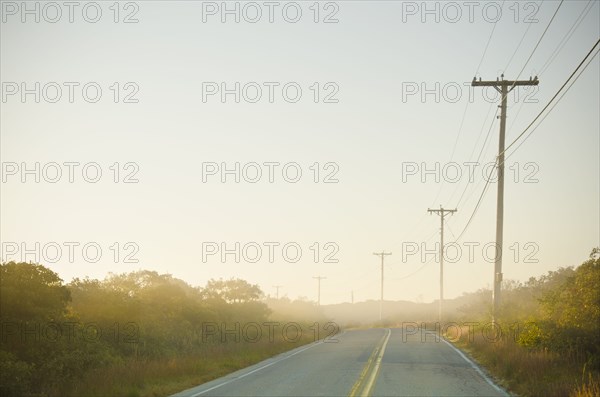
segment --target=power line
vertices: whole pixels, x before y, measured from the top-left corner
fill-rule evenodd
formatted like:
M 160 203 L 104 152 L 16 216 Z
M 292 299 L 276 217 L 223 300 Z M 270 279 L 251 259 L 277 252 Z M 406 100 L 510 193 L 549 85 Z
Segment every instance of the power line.
M 427 238 L 422 241 L 425 245 L 428 242 L 436 235 L 437 231 L 434 231 L 430 234 L 429 234 Z M 398 261 L 390 263 L 388 264 L 390 265 L 394 265 L 403 263 L 402 260 L 398 260 Z M 427 212 L 423 215 L 426 217 L 427 216 Z M 403 245 L 405 242 L 406 241 L 402 241 Z M 404 249 L 405 248 L 402 248 L 402 252 Z
M 561 0 L 553 15 L 550 20 L 542 34 L 538 40 L 532 51 L 515 80 L 515 84 L 520 76 L 533 56 L 557 14 L 564 1 L 565 0 Z M 476 205 L 474 210 L 465 227 L 459 236 L 458 240 L 464 233 L 470 224 L 474 216 L 477 211 L 486 192 L 490 181 L 489 176 Z M 504 102 L 509 91 L 511 91 L 516 85 L 512 85 L 502 96 L 502 101 Z M 496 161 L 496 165 L 499 166 L 497 159 Z M 502 150 L 502 154 L 506 150 Z M 502 164 L 504 163 L 502 160 Z
M 426 262 L 419 268 L 415 271 L 405 276 L 398 278 L 393 279 L 395 280 L 403 280 L 409 278 L 418 273 L 422 270 L 429 264 L 431 263 L 434 258 L 433 256 L 431 259 Z
M 494 126 L 497 119 L 498 109 L 497 109 L 495 113 L 491 123 L 490 123 L 486 137 L 479 153 L 476 160 L 476 163 L 479 164 L 483 154 L 488 146 L 488 142 L 491 142 L 491 139 L 489 139 L 491 136 L 492 130 Z M 467 185 L 463 191 L 460 198 L 456 205 L 458 208 L 462 202 L 464 195 L 466 192 L 468 185 Z M 470 198 L 473 193 L 468 197 Z
M 484 197 L 490 182 L 491 172 L 497 167 L 494 167 L 490 172 L 486 181 L 486 183 L 479 197 L 476 205 L 468 221 L 456 240 L 454 242 L 458 242 L 464 234 L 468 228 L 471 223 L 471 222 L 478 210 L 483 198 Z
M 560 52 L 564 46 L 570 39 L 581 23 L 595 4 L 594 0 L 589 0 L 589 1 L 584 8 L 568 31 L 563 37 L 559 43 L 550 56 L 543 65 L 539 74 L 540 75 L 550 66 L 556 57 Z
M 465 106 L 462 117 L 458 132 L 454 143 L 449 162 L 452 162 L 456 149 L 460 137 L 462 132 L 463 127 L 470 101 L 468 100 Z M 443 186 L 443 180 L 439 188 L 437 193 L 431 205 L 432 206 L 435 204 L 441 193 Z
M 586 69 L 599 52 L 597 50 L 592 58 L 590 58 L 588 62 L 558 99 L 552 106 L 548 112 L 544 115 L 540 121 L 519 144 L 511 153 L 507 155 L 505 161 L 516 152 L 516 151 L 533 133 L 541 124 L 554 108 L 566 94 L 570 88 L 571 88 Z
M 497 159 L 498 168 L 500 171 L 505 161 L 504 157 L 504 153 L 520 139 L 542 114 L 561 92 L 588 59 L 600 42 L 600 40 L 598 40 L 567 80 L 543 109 L 522 133 L 507 147 L 501 152 Z M 498 312 L 500 288 L 502 279 L 501 266 L 501 250 L 496 256 L 496 262 L 500 266 L 495 266 L 494 289 L 494 321 Z M 549 112 L 545 114 L 543 118 L 540 122 L 525 139 L 529 137 L 558 103 L 570 88 L 576 81 L 598 53 L 598 51 L 589 61 L 569 86 L 562 94 L 557 102 L 553 106 Z M 489 185 L 490 179 L 489 176 L 475 208 L 465 227 L 459 236 L 456 241 L 460 239 L 470 224 L 478 209 Z M 502 250 L 502 245 L 497 242 L 497 249 Z M 517 147 L 511 154 L 516 151 Z
M 579 27 L 581 23 L 589 13 L 596 3 L 594 0 L 589 0 L 588 2 L 559 43 L 555 48 L 542 67 L 538 75 L 542 76 L 547 69 L 553 62 L 575 32 Z M 524 100 L 520 105 L 508 131 L 511 131 L 523 107 L 524 103 Z M 515 149 L 515 152 L 535 130 L 540 125 L 538 124 L 531 132 Z M 561 95 L 561 96 L 556 103 L 550 108 L 550 112 L 554 108 L 566 92 Z M 540 124 L 548 116 L 546 115 L 540 120 Z M 586 65 L 580 74 L 588 67 Z M 507 158 L 513 154 L 511 153 Z M 576 77 L 576 81 L 578 77 Z
M 577 71 L 589 57 L 590 55 L 598 45 L 600 41 L 599 39 L 575 70 L 550 101 L 542 110 L 536 117 L 525 129 L 522 133 L 505 148 L 505 152 L 517 142 L 528 130 L 548 107 L 561 91 Z M 465 226 L 462 230 L 455 242 L 458 242 L 467 230 L 479 208 L 483 198 L 484 197 L 490 182 L 491 170 L 485 185 L 480 195 L 476 205 L 468 221 Z M 586 66 L 591 63 L 591 59 Z M 578 77 L 582 74 L 580 73 Z M 584 68 L 581 72 L 583 72 Z M 515 152 L 513 151 L 511 154 Z
M 491 135 L 492 128 L 495 123 L 496 117 L 498 112 L 498 108 L 497 108 L 489 127 L 484 141 L 475 163 L 478 165 L 482 155 L 487 145 L 488 140 Z M 469 179 L 467 179 L 467 182 L 457 203 L 455 206 L 459 207 L 467 190 L 469 186 Z M 476 143 L 473 148 L 473 150 L 469 158 L 469 163 L 473 157 L 474 152 L 478 142 L 484 130 L 485 125 L 485 121 L 487 121 L 487 115 L 485 120 Z M 455 194 L 458 189 L 459 185 L 458 185 L 450 199 L 451 201 Z
M 529 23 L 524 33 L 509 60 L 507 64 L 504 69 L 505 73 L 511 63 L 522 44 L 533 23 Z M 541 8 L 542 2 L 539 2 L 537 6 L 539 11 L 539 8 Z
M 497 19 L 494 23 L 484 50 L 477 68 L 475 74 L 476 75 L 478 74 L 486 54 L 493 35 L 497 25 Z M 504 6 L 505 0 L 503 0 L 503 1 L 500 7 L 500 11 L 502 11 Z
M 564 1 L 565 0 L 561 0 L 558 6 L 548 24 L 539 39 L 531 53 L 527 59 L 521 70 L 517 76 L 515 80 L 516 82 L 524 70 L 536 51 L 538 47 L 545 35 L 552 23 L 562 5 Z
M 538 75 L 540 77 L 544 74 L 547 69 L 553 62 L 560 52 L 571 38 L 572 36 L 579 27 L 581 23 L 589 13 L 595 4 L 594 0 L 589 0 L 579 15 L 559 43 L 555 48 L 542 67 Z M 520 114 L 522 109 L 525 102 L 522 101 L 517 110 L 510 127 L 508 132 L 512 131 L 517 119 Z
M 550 100 L 533 120 L 524 130 L 524 131 L 515 138 L 499 155 L 502 155 L 509 149 L 523 136 L 540 117 L 547 108 L 548 108 L 561 92 L 573 77 L 583 65 L 593 52 L 600 42 L 600 38 L 594 45 L 577 67 L 572 73 L 569 77 Z
M 469 107 L 470 101 L 467 101 L 463 113 L 460 124 L 451 154 L 449 162 L 453 160 L 455 152 L 459 142 L 467 112 Z M 483 52 L 476 70 L 475 75 L 478 74 L 490 44 L 495 31 L 498 20 L 497 19 L 494 23 Z M 439 188 L 437 193 L 431 205 L 432 206 L 435 204 L 441 193 L 443 189 L 444 181 L 442 181 Z M 505 0 L 503 0 L 500 7 L 500 11 L 502 12 L 504 6 Z

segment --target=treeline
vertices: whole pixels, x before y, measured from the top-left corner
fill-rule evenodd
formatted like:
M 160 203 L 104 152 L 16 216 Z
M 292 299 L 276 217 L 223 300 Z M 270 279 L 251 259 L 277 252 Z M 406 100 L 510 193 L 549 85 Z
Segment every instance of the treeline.
M 453 318 L 460 325 L 471 321 L 479 325 L 473 330 L 474 338 L 469 338 L 469 332 L 463 331 L 458 343 L 468 350 L 513 391 L 520 395 L 581 395 L 585 396 L 600 395 L 600 249 L 595 248 L 587 261 L 577 267 L 562 268 L 537 278 L 532 277 L 525 283 L 510 281 L 503 282 L 502 303 L 497 318 L 497 328 L 490 323 L 492 311 L 490 290 L 483 290 L 458 298 L 457 303 L 463 301 Z M 451 339 L 456 335 L 448 335 Z
M 55 272 L 39 264 L 9 262 L 0 265 L 0 396 L 37 395 L 41 396 L 93 394 L 136 395 L 151 394 L 167 394 L 212 378 L 314 339 L 303 323 L 288 324 L 269 321 L 271 312 L 259 287 L 238 279 L 209 281 L 203 288 L 194 287 L 170 275 L 147 271 L 111 275 L 104 280 L 76 279 L 65 285 Z M 166 389 L 152 390 L 146 382 L 154 375 L 150 370 L 178 378 L 181 382 Z M 120 377 L 123 384 L 107 385 Z

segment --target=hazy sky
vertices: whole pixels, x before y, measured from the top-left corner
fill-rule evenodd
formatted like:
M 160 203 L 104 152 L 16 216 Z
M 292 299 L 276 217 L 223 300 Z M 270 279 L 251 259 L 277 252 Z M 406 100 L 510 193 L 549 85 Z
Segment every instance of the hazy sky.
M 447 217 L 446 242 L 455 241 L 469 219 L 483 187 L 482 176 L 497 152 L 499 123 L 494 117 L 499 100 L 494 91 L 468 87 L 475 74 L 485 80 L 539 77 L 539 87 L 508 95 L 507 144 L 517 137 L 536 116 L 594 45 L 600 34 L 599 2 L 565 1 L 529 62 L 525 64 L 560 2 L 398 2 L 394 1 L 270 2 L 135 1 L 125 2 L 26 3 L 31 13 L 24 12 L 21 2 L 2 2 L 1 47 L 1 235 L 3 260 L 40 260 L 66 280 L 147 269 L 170 273 L 196 286 L 212 278 L 239 277 L 260 285 L 267 294 L 275 294 L 274 285 L 282 285 L 279 294 L 316 300 L 316 275 L 323 275 L 321 303 L 349 302 L 352 290 L 356 301 L 379 298 L 380 261 L 372 252 L 389 251 L 385 267 L 385 298 L 430 301 L 439 297 L 439 267 L 432 255 L 408 254 L 409 249 L 434 251 L 439 240 L 439 216 L 427 214 L 427 208 L 458 208 L 458 213 Z M 504 279 L 524 280 L 560 267 L 580 264 L 600 241 L 599 64 L 597 56 L 536 131 L 506 162 Z M 496 183 L 492 183 L 467 231 L 447 255 L 460 258 L 445 266 L 445 296 L 450 298 L 491 284 L 494 252 L 482 249 L 495 240 Z M 482 152 L 470 183 L 468 161 L 475 161 Z M 240 183 L 222 167 L 233 170 L 238 162 Z M 233 252 L 221 257 L 222 247 L 234 252 L 239 242 L 239 264 Z M 584 18 L 573 33 L 571 29 L 580 15 Z

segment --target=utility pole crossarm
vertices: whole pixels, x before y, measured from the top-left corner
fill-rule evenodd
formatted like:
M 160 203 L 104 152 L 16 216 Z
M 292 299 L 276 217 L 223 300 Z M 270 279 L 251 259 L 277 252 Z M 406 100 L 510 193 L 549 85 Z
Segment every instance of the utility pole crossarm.
M 519 86 L 532 86 L 540 84 L 537 76 L 535 78 L 528 80 L 516 80 L 518 81 L 505 80 L 487 81 L 477 80 L 474 78 L 471 85 L 474 87 L 481 86 L 492 86 L 496 87 L 501 86 L 506 86 L 510 87 Z
M 431 213 L 442 214 L 440 215 L 444 216 L 448 213 L 453 213 L 457 212 L 457 209 L 452 209 L 452 210 L 441 208 L 439 209 L 428 209 L 428 212 Z

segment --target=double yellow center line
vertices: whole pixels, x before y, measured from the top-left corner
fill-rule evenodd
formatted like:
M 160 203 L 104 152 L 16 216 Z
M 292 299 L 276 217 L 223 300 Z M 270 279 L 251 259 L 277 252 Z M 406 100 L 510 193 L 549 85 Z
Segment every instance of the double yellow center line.
M 369 358 L 358 379 L 353 386 L 348 396 L 349 397 L 357 397 L 355 396 L 365 397 L 369 396 L 375 383 L 386 347 L 391 334 L 391 330 L 387 328 L 387 333 L 382 338 L 377 345 Z

